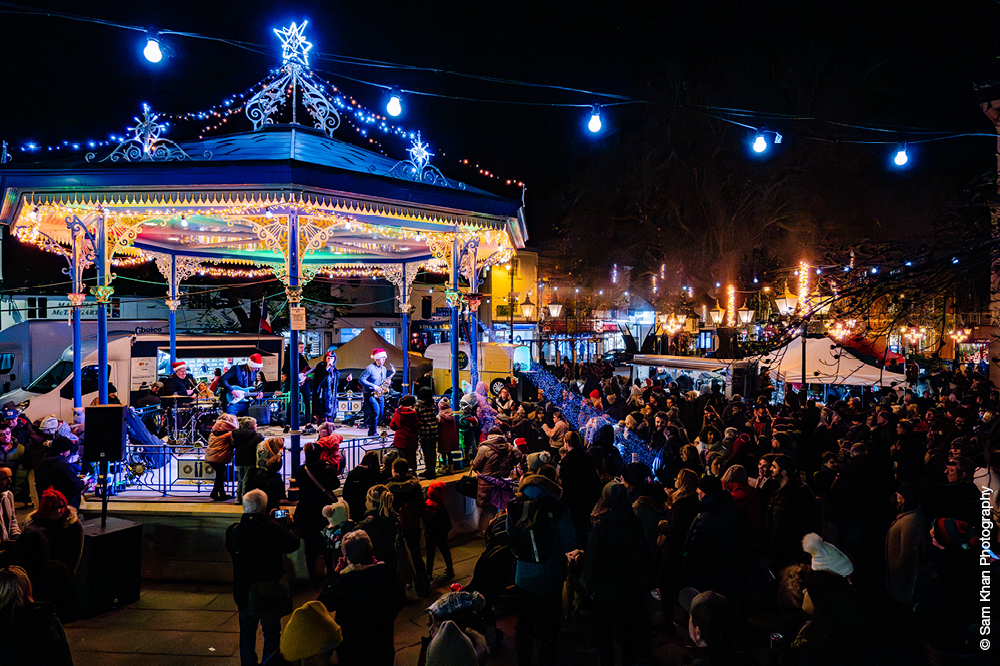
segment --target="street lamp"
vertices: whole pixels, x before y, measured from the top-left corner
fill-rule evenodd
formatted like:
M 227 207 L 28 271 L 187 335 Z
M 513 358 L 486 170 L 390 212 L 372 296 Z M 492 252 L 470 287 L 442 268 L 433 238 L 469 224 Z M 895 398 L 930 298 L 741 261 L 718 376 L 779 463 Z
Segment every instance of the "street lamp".
M 510 289 L 508 297 L 509 315 L 509 343 L 513 345 L 514 339 L 514 326 L 513 322 L 514 318 L 514 311 L 516 306 L 513 288 L 514 288 L 514 277 L 512 269 L 512 264 L 508 263 L 505 267 L 509 274 L 510 278 Z
M 713 322 L 717 327 L 721 325 L 725 312 L 722 308 L 717 305 L 717 307 L 709 312 L 710 315 Z
M 748 326 L 751 322 L 753 318 L 754 314 L 754 310 L 745 307 L 738 310 L 737 312 L 739 320 L 741 326 Z
M 792 314 L 796 307 L 798 299 L 795 295 L 789 292 L 786 284 L 784 295 L 775 299 L 775 303 L 779 313 L 783 316 L 788 316 Z
M 532 320 L 535 310 L 535 305 L 530 300 L 530 292 L 524 302 L 520 304 L 520 311 L 524 318 L 528 320 Z

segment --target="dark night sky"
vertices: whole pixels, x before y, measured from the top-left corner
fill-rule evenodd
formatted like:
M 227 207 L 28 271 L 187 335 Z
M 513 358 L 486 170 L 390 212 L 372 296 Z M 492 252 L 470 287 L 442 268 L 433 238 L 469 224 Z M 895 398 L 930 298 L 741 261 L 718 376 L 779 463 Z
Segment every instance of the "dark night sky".
M 978 108 L 974 86 L 1000 77 L 997 64 L 1000 4 L 994 0 L 951 2 L 771 2 L 709 3 L 682 1 L 599 3 L 519 1 L 462 3 L 431 1 L 352 2 L 307 0 L 276 2 L 213 0 L 197 2 L 53 2 L 24 0 L 35 7 L 77 13 L 121 23 L 196 33 L 266 45 L 267 56 L 215 42 L 175 36 L 165 38 L 175 55 L 157 67 L 141 59 L 142 33 L 57 18 L 0 13 L 4 108 L 0 116 L 0 138 L 10 141 L 18 162 L 27 159 L 18 149 L 28 139 L 44 146 L 123 133 L 144 101 L 163 112 L 200 111 L 255 83 L 280 64 L 279 43 L 270 29 L 306 19 L 314 55 L 320 52 L 612 93 L 657 102 L 672 99 L 672 85 L 705 91 L 705 100 L 715 105 L 821 118 L 852 124 L 924 128 L 960 132 L 992 132 L 992 128 Z M 622 106 L 606 110 L 606 132 L 597 139 L 584 134 L 585 109 L 485 104 L 410 95 L 402 126 L 421 130 L 438 156 L 434 161 L 448 176 L 513 197 L 520 194 L 457 164 L 464 157 L 506 177 L 528 183 L 529 229 L 534 240 L 545 239 L 552 194 L 653 114 L 678 113 L 661 104 Z M 381 91 L 337 77 L 334 73 L 430 93 L 504 100 L 589 104 L 600 99 L 592 95 L 487 83 L 445 75 L 337 64 L 312 58 L 313 69 L 372 109 L 381 110 Z M 995 141 L 984 137 L 925 144 L 911 172 L 933 169 L 972 175 L 993 165 Z M 403 158 L 407 146 L 391 137 L 383 141 L 387 154 Z M 344 125 L 334 136 L 353 142 L 356 132 Z M 796 141 L 796 125 L 785 123 L 786 141 Z M 250 130 L 249 121 L 233 121 L 232 130 Z M 888 152 L 889 147 L 857 149 Z

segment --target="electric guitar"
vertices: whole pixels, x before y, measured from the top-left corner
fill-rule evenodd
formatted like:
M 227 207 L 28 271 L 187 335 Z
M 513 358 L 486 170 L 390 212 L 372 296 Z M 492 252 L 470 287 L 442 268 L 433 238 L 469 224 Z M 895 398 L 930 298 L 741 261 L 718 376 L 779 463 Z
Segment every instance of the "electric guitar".
M 259 384 L 251 388 L 234 387 L 228 392 L 228 405 L 239 404 L 252 401 L 263 396 L 262 392 L 260 391 L 261 385 Z
M 298 380 L 299 386 L 303 386 L 315 369 L 315 365 L 314 367 L 307 367 L 306 369 L 299 371 L 298 376 Z

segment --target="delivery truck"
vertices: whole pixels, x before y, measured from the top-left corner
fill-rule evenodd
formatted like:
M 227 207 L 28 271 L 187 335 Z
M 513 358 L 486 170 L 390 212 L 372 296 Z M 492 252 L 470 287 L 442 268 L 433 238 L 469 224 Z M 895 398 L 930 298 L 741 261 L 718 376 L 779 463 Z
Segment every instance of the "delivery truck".
M 260 353 L 264 364 L 262 371 L 266 382 L 279 383 L 284 350 L 284 338 L 273 335 L 186 335 L 177 337 L 177 358 L 188 363 L 190 374 L 197 380 L 211 380 L 215 367 L 224 369 L 245 362 L 253 353 Z M 162 334 L 130 334 L 119 332 L 108 336 L 108 366 L 109 392 L 115 393 L 122 404 L 128 404 L 133 393 L 147 388 L 160 379 L 170 374 L 170 337 Z M 32 422 L 52 413 L 64 421 L 73 422 L 73 349 L 71 345 L 63 351 L 61 357 L 27 387 L 0 396 L 0 404 L 14 403 Z M 98 394 L 98 356 L 96 340 L 88 340 L 82 344 L 82 389 L 84 406 L 91 404 Z

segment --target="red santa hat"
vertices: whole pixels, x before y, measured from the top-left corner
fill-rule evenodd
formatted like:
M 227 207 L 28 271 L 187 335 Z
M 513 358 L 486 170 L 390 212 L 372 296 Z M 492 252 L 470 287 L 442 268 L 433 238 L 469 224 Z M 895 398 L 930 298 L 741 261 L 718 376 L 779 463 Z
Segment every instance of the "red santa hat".
M 173 372 L 176 372 L 183 369 L 187 369 L 187 364 L 183 361 L 178 361 L 171 364 Z
M 387 358 L 387 353 L 384 349 L 380 348 L 376 348 L 372 350 L 371 358 L 376 361 L 380 357 L 384 359 Z
M 261 369 L 263 366 L 263 362 L 261 354 L 255 353 L 249 357 L 248 362 L 248 366 L 253 369 Z

